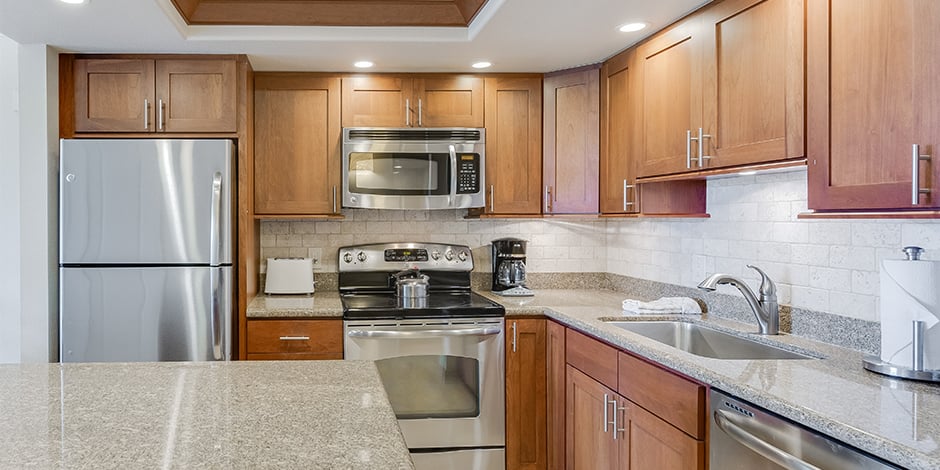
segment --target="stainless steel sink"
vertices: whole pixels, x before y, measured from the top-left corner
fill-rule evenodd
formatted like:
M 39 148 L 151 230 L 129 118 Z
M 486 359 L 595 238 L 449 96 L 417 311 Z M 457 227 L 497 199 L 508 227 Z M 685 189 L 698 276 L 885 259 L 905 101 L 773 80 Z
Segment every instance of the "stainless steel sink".
M 745 360 L 764 359 L 813 359 L 812 357 L 782 349 L 749 339 L 699 325 L 694 323 L 675 321 L 610 321 L 609 324 L 699 356 L 721 359 L 741 359 Z

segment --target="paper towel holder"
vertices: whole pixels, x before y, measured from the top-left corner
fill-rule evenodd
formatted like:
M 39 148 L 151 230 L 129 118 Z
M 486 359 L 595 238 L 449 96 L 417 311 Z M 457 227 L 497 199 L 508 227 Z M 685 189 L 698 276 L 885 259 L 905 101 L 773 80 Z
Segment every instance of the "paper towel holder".
M 863 360 L 863 366 L 868 370 L 885 375 L 906 379 L 934 382 L 940 382 L 940 370 L 924 370 L 924 341 L 925 321 L 915 320 L 912 323 L 912 368 L 905 367 L 885 362 L 877 355 L 866 356 Z M 917 246 L 907 246 L 902 249 L 909 261 L 919 261 L 924 250 Z

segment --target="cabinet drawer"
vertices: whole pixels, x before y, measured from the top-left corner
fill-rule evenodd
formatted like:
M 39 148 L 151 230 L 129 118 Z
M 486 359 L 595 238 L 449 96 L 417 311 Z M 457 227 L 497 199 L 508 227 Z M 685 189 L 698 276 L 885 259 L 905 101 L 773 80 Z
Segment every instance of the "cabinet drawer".
M 626 353 L 619 352 L 619 381 L 617 389 L 620 394 L 678 428 L 696 439 L 705 439 L 705 387 Z
M 575 367 L 611 389 L 616 389 L 618 382 L 618 351 L 614 348 L 590 337 L 569 329 L 566 332 L 566 362 Z
M 248 322 L 247 331 L 247 345 L 248 359 L 341 359 L 343 352 L 343 326 L 341 320 L 253 320 Z

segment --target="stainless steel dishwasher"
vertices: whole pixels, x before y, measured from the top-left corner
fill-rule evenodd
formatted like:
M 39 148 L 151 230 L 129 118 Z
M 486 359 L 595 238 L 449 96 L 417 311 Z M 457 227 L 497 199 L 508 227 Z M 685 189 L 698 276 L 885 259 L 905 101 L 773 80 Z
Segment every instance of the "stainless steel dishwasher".
M 733 469 L 748 470 L 777 470 L 896 469 L 900 468 L 765 410 L 716 390 L 712 389 L 710 397 L 711 418 L 710 429 L 710 468 L 725 470 Z

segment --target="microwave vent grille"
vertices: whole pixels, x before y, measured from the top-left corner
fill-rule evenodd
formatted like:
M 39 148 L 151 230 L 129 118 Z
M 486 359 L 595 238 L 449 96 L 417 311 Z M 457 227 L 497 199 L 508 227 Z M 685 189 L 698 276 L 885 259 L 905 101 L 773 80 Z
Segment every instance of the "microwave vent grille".
M 346 129 L 346 141 L 443 141 L 447 142 L 464 141 L 471 141 L 480 142 L 482 137 L 480 129 Z

